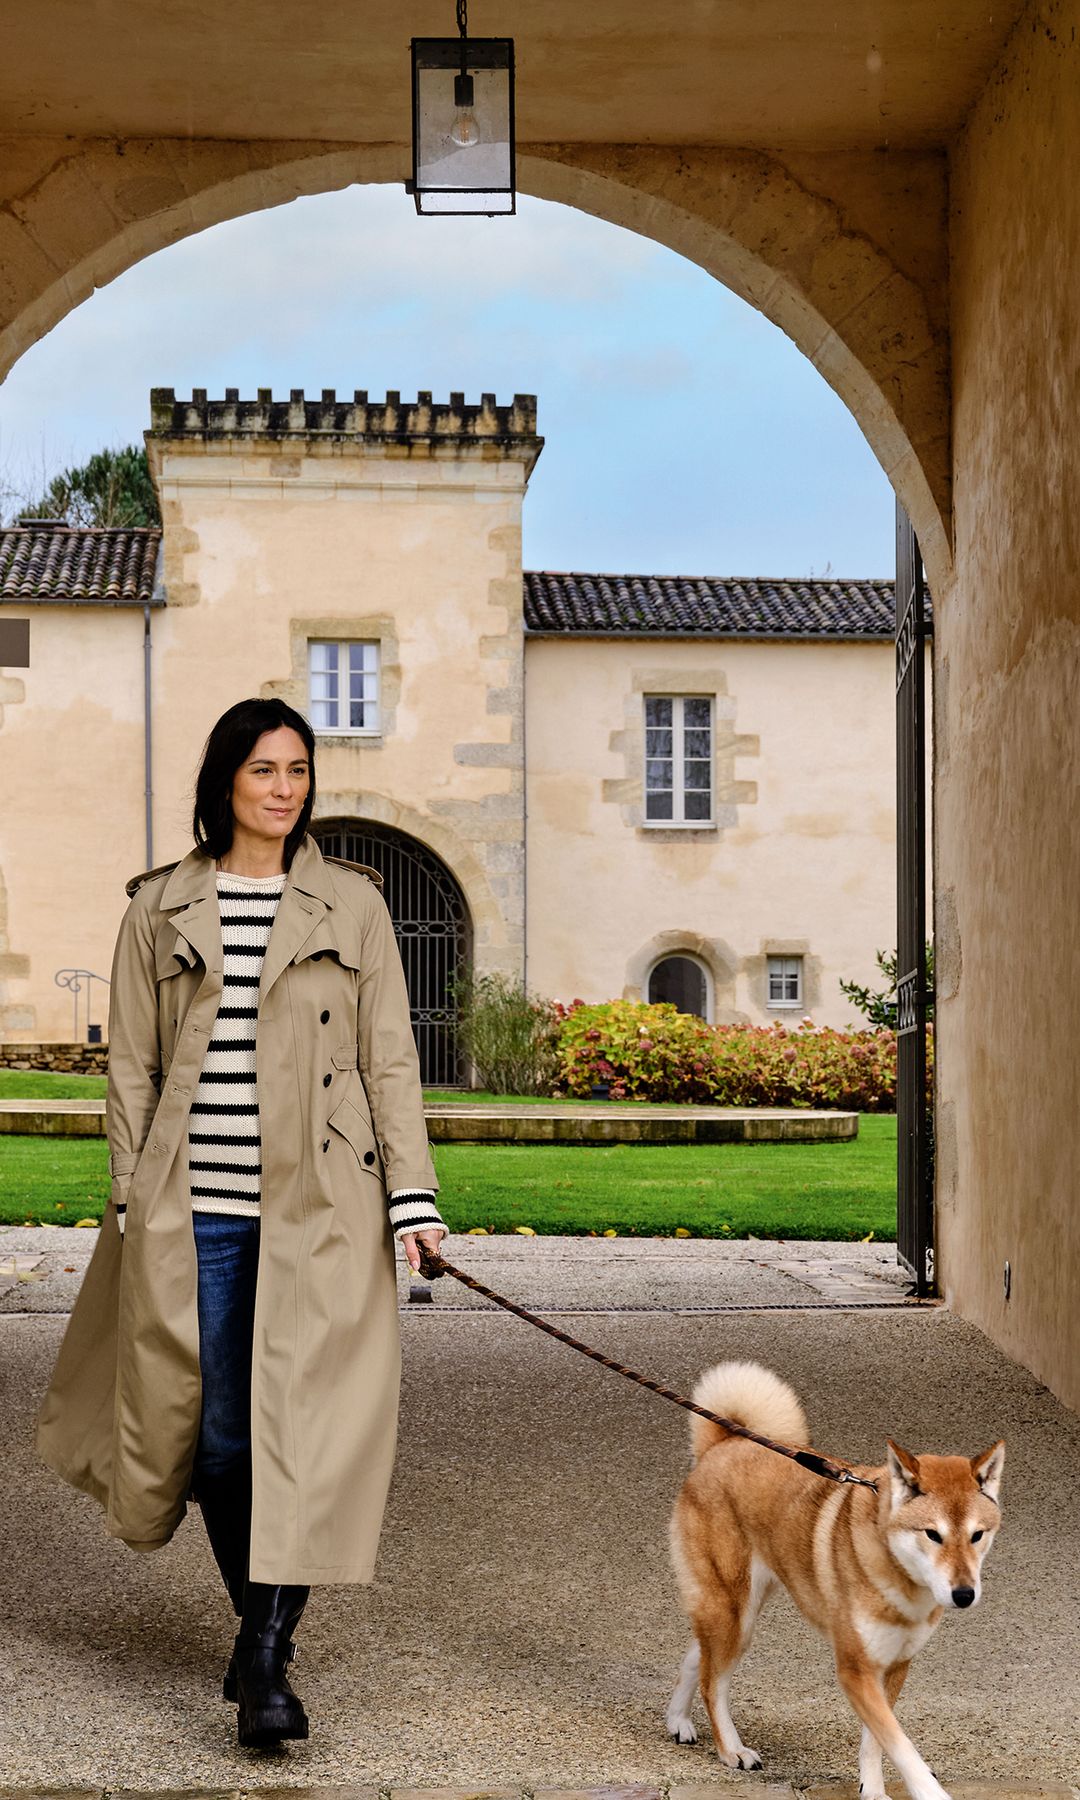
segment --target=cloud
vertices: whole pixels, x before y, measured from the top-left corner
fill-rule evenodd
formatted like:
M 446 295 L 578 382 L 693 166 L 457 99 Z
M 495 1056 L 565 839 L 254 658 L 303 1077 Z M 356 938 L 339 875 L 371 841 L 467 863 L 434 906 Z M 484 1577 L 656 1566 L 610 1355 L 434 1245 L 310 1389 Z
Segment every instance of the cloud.
M 546 444 L 525 508 L 526 549 L 534 565 L 799 574 L 827 562 L 853 573 L 886 573 L 892 557 L 892 501 L 887 484 L 849 414 L 785 336 L 699 268 L 651 241 L 572 209 L 525 197 L 511 220 L 418 219 L 401 188 L 371 187 L 308 198 L 211 228 L 136 265 L 66 318 L 18 363 L 0 392 L 0 469 L 27 462 L 45 472 L 105 445 L 141 440 L 151 385 L 190 389 L 322 388 L 450 392 L 536 392 Z

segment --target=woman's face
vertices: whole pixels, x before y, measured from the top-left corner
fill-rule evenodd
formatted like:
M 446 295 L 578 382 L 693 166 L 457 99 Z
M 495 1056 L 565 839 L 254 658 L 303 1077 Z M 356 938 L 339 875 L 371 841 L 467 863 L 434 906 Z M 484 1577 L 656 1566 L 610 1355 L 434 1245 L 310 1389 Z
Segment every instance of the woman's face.
M 282 727 L 259 736 L 246 762 L 237 769 L 232 782 L 231 801 L 235 831 L 262 839 L 284 841 L 297 822 L 310 787 L 310 764 L 307 750 L 299 734 L 290 727 Z

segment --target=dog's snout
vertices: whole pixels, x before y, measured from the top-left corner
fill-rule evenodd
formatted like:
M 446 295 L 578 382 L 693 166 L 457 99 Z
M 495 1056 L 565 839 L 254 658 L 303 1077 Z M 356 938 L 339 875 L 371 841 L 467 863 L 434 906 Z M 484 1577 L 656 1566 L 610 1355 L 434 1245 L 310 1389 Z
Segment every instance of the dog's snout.
M 952 1600 L 955 1607 L 962 1609 L 969 1607 L 975 1600 L 975 1589 L 969 1586 L 961 1586 L 952 1588 Z

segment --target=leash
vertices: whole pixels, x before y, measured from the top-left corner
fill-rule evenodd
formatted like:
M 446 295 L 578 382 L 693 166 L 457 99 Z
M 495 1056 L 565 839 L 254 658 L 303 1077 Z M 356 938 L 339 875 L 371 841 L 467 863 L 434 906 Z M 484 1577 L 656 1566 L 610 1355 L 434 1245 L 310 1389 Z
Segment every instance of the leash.
M 617 1362 L 513 1302 L 445 1260 L 418 1239 L 421 1276 L 430 1281 L 449 1274 L 468 1288 L 607 1369 L 738 1436 L 788 1458 L 815 1474 L 844 1485 L 859 1485 L 877 1491 L 876 1483 L 847 1465 L 813 1450 L 780 1443 L 733 1420 L 722 1417 L 639 1372 Z

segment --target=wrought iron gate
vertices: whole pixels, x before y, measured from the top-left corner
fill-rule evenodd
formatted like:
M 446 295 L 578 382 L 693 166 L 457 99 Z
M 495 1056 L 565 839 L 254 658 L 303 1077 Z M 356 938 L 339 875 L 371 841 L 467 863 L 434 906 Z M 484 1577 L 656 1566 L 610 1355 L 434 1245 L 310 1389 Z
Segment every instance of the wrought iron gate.
M 463 894 L 449 870 L 426 846 L 405 834 L 374 822 L 337 820 L 313 823 L 312 830 L 324 853 L 372 866 L 383 876 L 383 894 L 391 916 L 403 964 L 423 1083 L 429 1086 L 463 1086 L 465 1074 L 451 987 L 469 953 L 469 917 Z
M 934 1282 L 932 1123 L 927 1104 L 926 1020 L 927 1008 L 926 911 L 925 648 L 928 632 L 922 562 L 913 527 L 898 500 L 895 608 L 896 627 L 897 773 L 897 1121 L 898 1125 L 897 1242 L 899 1260 L 912 1273 L 919 1295 L 933 1291 Z

